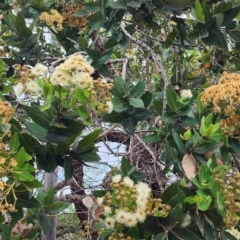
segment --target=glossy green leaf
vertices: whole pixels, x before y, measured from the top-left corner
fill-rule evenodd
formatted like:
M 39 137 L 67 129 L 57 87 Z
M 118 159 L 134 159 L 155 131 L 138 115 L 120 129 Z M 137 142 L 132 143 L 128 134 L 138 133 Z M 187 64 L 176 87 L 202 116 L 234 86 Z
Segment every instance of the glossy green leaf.
M 234 138 L 229 138 L 228 141 L 229 144 L 232 149 L 236 154 L 240 155 L 240 143 L 238 139 Z
M 124 3 L 120 2 L 108 2 L 108 4 L 107 5 L 112 8 L 115 9 L 120 9 L 127 10 L 128 8 Z
M 87 46 L 88 48 L 88 42 L 82 37 L 80 36 L 78 37 L 79 49 L 82 51 L 86 50 Z
M 42 127 L 46 129 L 48 129 L 50 128 L 49 124 L 52 120 L 52 119 L 48 114 L 46 111 L 42 112 L 41 111 L 39 107 L 31 106 L 22 105 L 23 108 L 31 119 L 37 124 Z
M 168 227 L 174 228 L 180 225 L 181 225 L 181 224 L 183 220 L 183 216 L 184 218 L 183 213 L 182 204 L 178 204 L 173 208 L 171 209 L 169 214 L 164 220 L 164 225 Z
M 54 195 L 54 189 L 52 185 L 47 191 L 44 199 L 44 204 L 45 206 L 53 203 Z
M 180 109 L 181 105 L 182 104 L 178 101 L 178 97 L 175 91 L 170 87 L 168 87 L 167 90 L 167 103 L 170 109 L 175 112 Z
M 30 194 L 25 194 L 22 193 L 18 194 L 17 193 L 17 198 L 18 198 L 17 202 L 17 206 L 24 208 L 37 208 L 41 206 L 41 204 L 35 197 L 28 195 Z
M 33 181 L 34 179 L 33 175 L 31 174 L 27 171 L 23 169 L 19 168 L 20 169 L 16 168 L 15 167 L 14 172 L 13 170 L 11 174 L 14 176 L 12 177 L 14 177 L 19 181 Z
M 150 105 L 152 101 L 153 95 L 151 92 L 145 92 L 141 97 L 141 98 L 144 103 L 145 110 L 149 105 Z
M 164 233 L 158 233 L 156 236 L 155 234 L 154 240 L 165 240 L 166 238 L 166 233 L 162 232 Z
M 46 214 L 50 214 L 54 215 L 59 213 L 66 209 L 70 204 L 71 203 L 65 202 L 57 201 L 59 202 L 55 202 L 52 204 L 50 204 L 44 207 L 44 211 Z
M 177 31 L 175 30 L 172 31 L 168 34 L 164 44 L 165 48 L 167 48 L 171 46 L 177 35 Z
M 151 111 L 145 110 L 139 113 L 134 114 L 134 115 L 137 119 L 139 121 L 143 121 L 153 116 L 153 113 Z
M 95 142 L 99 136 L 102 130 L 101 129 L 97 129 L 95 130 L 89 134 L 84 137 L 79 141 L 78 148 L 79 149 L 83 148 Z
M 128 117 L 128 114 L 124 112 L 120 112 L 120 113 L 113 111 L 112 113 L 108 114 L 106 114 L 104 115 L 102 120 L 105 122 L 115 123 L 119 123 L 123 121 L 124 119 Z
M 146 176 L 144 173 L 135 171 L 130 174 L 130 177 L 134 182 L 138 182 L 143 180 L 147 177 Z
M 128 109 L 130 106 L 129 104 L 125 99 L 117 97 L 114 97 L 112 100 L 113 105 L 114 107 L 114 111 L 118 113 L 122 112 Z
M 26 153 L 24 147 L 21 147 L 16 156 L 17 163 L 17 167 L 21 167 L 24 163 L 25 162 L 26 162 L 32 159 L 32 157 L 28 154 Z
M 124 157 L 123 157 L 121 161 L 121 170 L 124 175 L 124 176 L 128 176 L 130 171 L 132 167 L 128 159 Z
M 127 235 L 134 239 L 134 238 L 137 239 L 139 238 L 139 229 L 137 225 L 134 227 L 129 228 L 128 232 L 127 230 Z
M 223 142 L 208 142 L 204 143 L 200 145 L 195 148 L 194 147 L 194 152 L 198 153 L 199 154 L 203 154 L 209 151 L 210 151 L 220 148 L 223 144 Z
M 40 225 L 42 230 L 45 233 L 43 234 L 47 234 L 49 231 L 52 225 L 52 224 L 49 217 L 44 213 L 37 213 L 36 216 L 36 218 Z
M 180 138 L 179 134 L 177 134 L 173 129 L 172 134 L 172 135 L 178 148 L 178 149 L 183 156 L 185 152 L 185 151 L 183 143 L 181 137 Z
M 177 228 L 179 229 L 175 229 L 173 232 L 174 234 L 182 239 L 187 240 L 202 240 L 201 236 L 189 229 L 187 228 Z
M 73 173 L 74 171 L 72 163 L 72 159 L 71 158 L 68 158 L 64 159 L 64 171 L 65 181 L 67 181 L 71 178 L 72 178 Z
M 144 108 L 144 104 L 142 100 L 139 98 L 130 98 L 129 100 L 129 104 L 134 107 L 137 108 Z
M 9 143 L 10 150 L 14 150 L 12 151 L 17 152 L 20 145 L 19 138 L 18 140 L 18 135 L 19 134 L 15 133 L 14 134 L 11 138 L 9 142 Z
M 114 86 L 119 94 L 121 94 L 122 97 L 126 97 L 128 95 L 129 87 L 126 81 L 125 81 L 121 78 L 117 76 L 114 79 Z
M 129 117 L 123 120 L 122 125 L 124 129 L 129 135 L 133 135 L 136 129 L 138 122 L 137 118 L 134 116 L 129 116 Z
M 145 81 L 141 81 L 139 82 L 134 86 L 130 92 L 131 99 L 132 98 L 139 98 L 143 95 L 145 88 L 146 84 Z

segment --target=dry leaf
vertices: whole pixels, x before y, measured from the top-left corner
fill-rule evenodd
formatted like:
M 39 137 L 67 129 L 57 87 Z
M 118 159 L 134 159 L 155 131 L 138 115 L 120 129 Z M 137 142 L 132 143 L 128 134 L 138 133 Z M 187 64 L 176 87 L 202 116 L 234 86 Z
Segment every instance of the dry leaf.
M 100 215 L 102 215 L 104 211 L 104 208 L 101 206 L 97 206 L 97 207 L 94 214 L 97 219 Z
M 206 153 L 205 152 L 204 156 L 208 161 L 209 157 L 210 159 L 213 153 L 210 151 Z M 217 157 L 216 160 L 216 161 L 219 167 L 220 166 L 224 165 L 224 164 L 221 159 Z
M 196 176 L 197 172 L 197 166 L 196 161 L 192 154 L 185 154 L 182 160 L 182 166 L 185 173 L 186 177 L 190 180 Z
M 82 199 L 82 202 L 87 208 L 91 208 L 93 204 L 93 199 L 91 197 L 87 196 L 86 197 Z

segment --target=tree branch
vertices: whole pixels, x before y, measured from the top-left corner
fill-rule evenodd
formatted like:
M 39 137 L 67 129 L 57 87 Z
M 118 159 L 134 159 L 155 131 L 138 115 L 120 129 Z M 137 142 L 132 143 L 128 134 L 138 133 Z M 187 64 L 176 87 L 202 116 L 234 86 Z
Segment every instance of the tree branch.
M 168 81 L 167 75 L 162 63 L 159 57 L 152 48 L 145 43 L 139 40 L 138 40 L 128 33 L 124 27 L 122 26 L 120 26 L 121 29 L 128 38 L 129 36 L 129 38 L 140 46 L 147 49 L 150 53 L 153 58 L 156 62 L 156 63 L 160 70 L 161 74 L 163 78 L 164 83 L 164 87 L 163 92 L 164 92 L 163 103 L 163 112 L 161 113 L 165 113 L 166 109 L 167 101 L 166 92 L 168 84 L 169 84 Z

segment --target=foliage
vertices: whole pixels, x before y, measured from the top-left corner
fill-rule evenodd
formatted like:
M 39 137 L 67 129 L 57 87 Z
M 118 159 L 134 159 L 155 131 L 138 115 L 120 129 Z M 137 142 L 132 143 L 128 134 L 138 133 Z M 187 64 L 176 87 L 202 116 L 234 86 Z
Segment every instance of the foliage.
M 18 220 L 32 225 L 17 233 L 20 238 L 35 238 L 39 223 L 44 234 L 50 230 L 50 217 L 58 214 L 68 207 L 68 203 L 54 200 L 54 191 L 52 187 L 45 192 L 36 176 L 37 169 L 51 173 L 59 166 L 64 168 L 65 181 L 71 179 L 75 170 L 73 166 L 74 161 L 83 164 L 100 161 L 95 144 L 99 139 L 103 127 L 114 123 L 131 138 L 138 135 L 153 159 L 146 159 L 146 164 L 152 161 L 152 172 L 156 171 L 156 166 L 163 166 L 162 174 L 177 179 L 162 190 L 161 196 L 156 197 L 147 184 L 140 182 L 149 176 L 139 171 L 137 162 L 135 167 L 124 157 L 121 163 L 121 169 L 112 169 L 111 189 L 93 193 L 98 197 L 103 197 L 94 210 L 102 205 L 102 211 L 93 225 L 85 224 L 83 235 L 97 231 L 102 239 L 216 239 L 239 239 L 239 157 L 240 153 L 239 130 L 239 52 L 240 35 L 239 18 L 240 1 L 196 0 L 161 0 L 115 1 L 111 0 L 87 1 L 17 1 L 1 0 L 0 5 L 0 90 L 0 178 L 1 201 L 0 232 L 2 239 L 10 239 Z M 139 207 L 140 186 L 145 189 L 142 208 Z M 148 148 L 153 145 L 158 146 L 159 160 Z M 51 44 L 46 38 L 46 28 L 52 39 Z M 131 217 L 138 212 L 138 217 Z M 6 216 L 10 218 L 6 223 Z

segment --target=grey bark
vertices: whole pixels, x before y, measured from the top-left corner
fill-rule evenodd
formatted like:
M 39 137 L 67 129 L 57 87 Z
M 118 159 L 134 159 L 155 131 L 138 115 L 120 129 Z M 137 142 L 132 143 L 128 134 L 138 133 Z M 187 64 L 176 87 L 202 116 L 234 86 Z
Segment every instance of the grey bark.
M 57 182 L 57 168 L 54 173 L 45 173 L 44 178 L 44 191 L 47 191 L 50 187 L 55 185 Z M 56 238 L 56 217 L 51 217 L 51 223 L 52 225 L 48 233 L 46 234 L 45 235 L 42 231 L 41 237 L 41 240 L 55 240 Z

